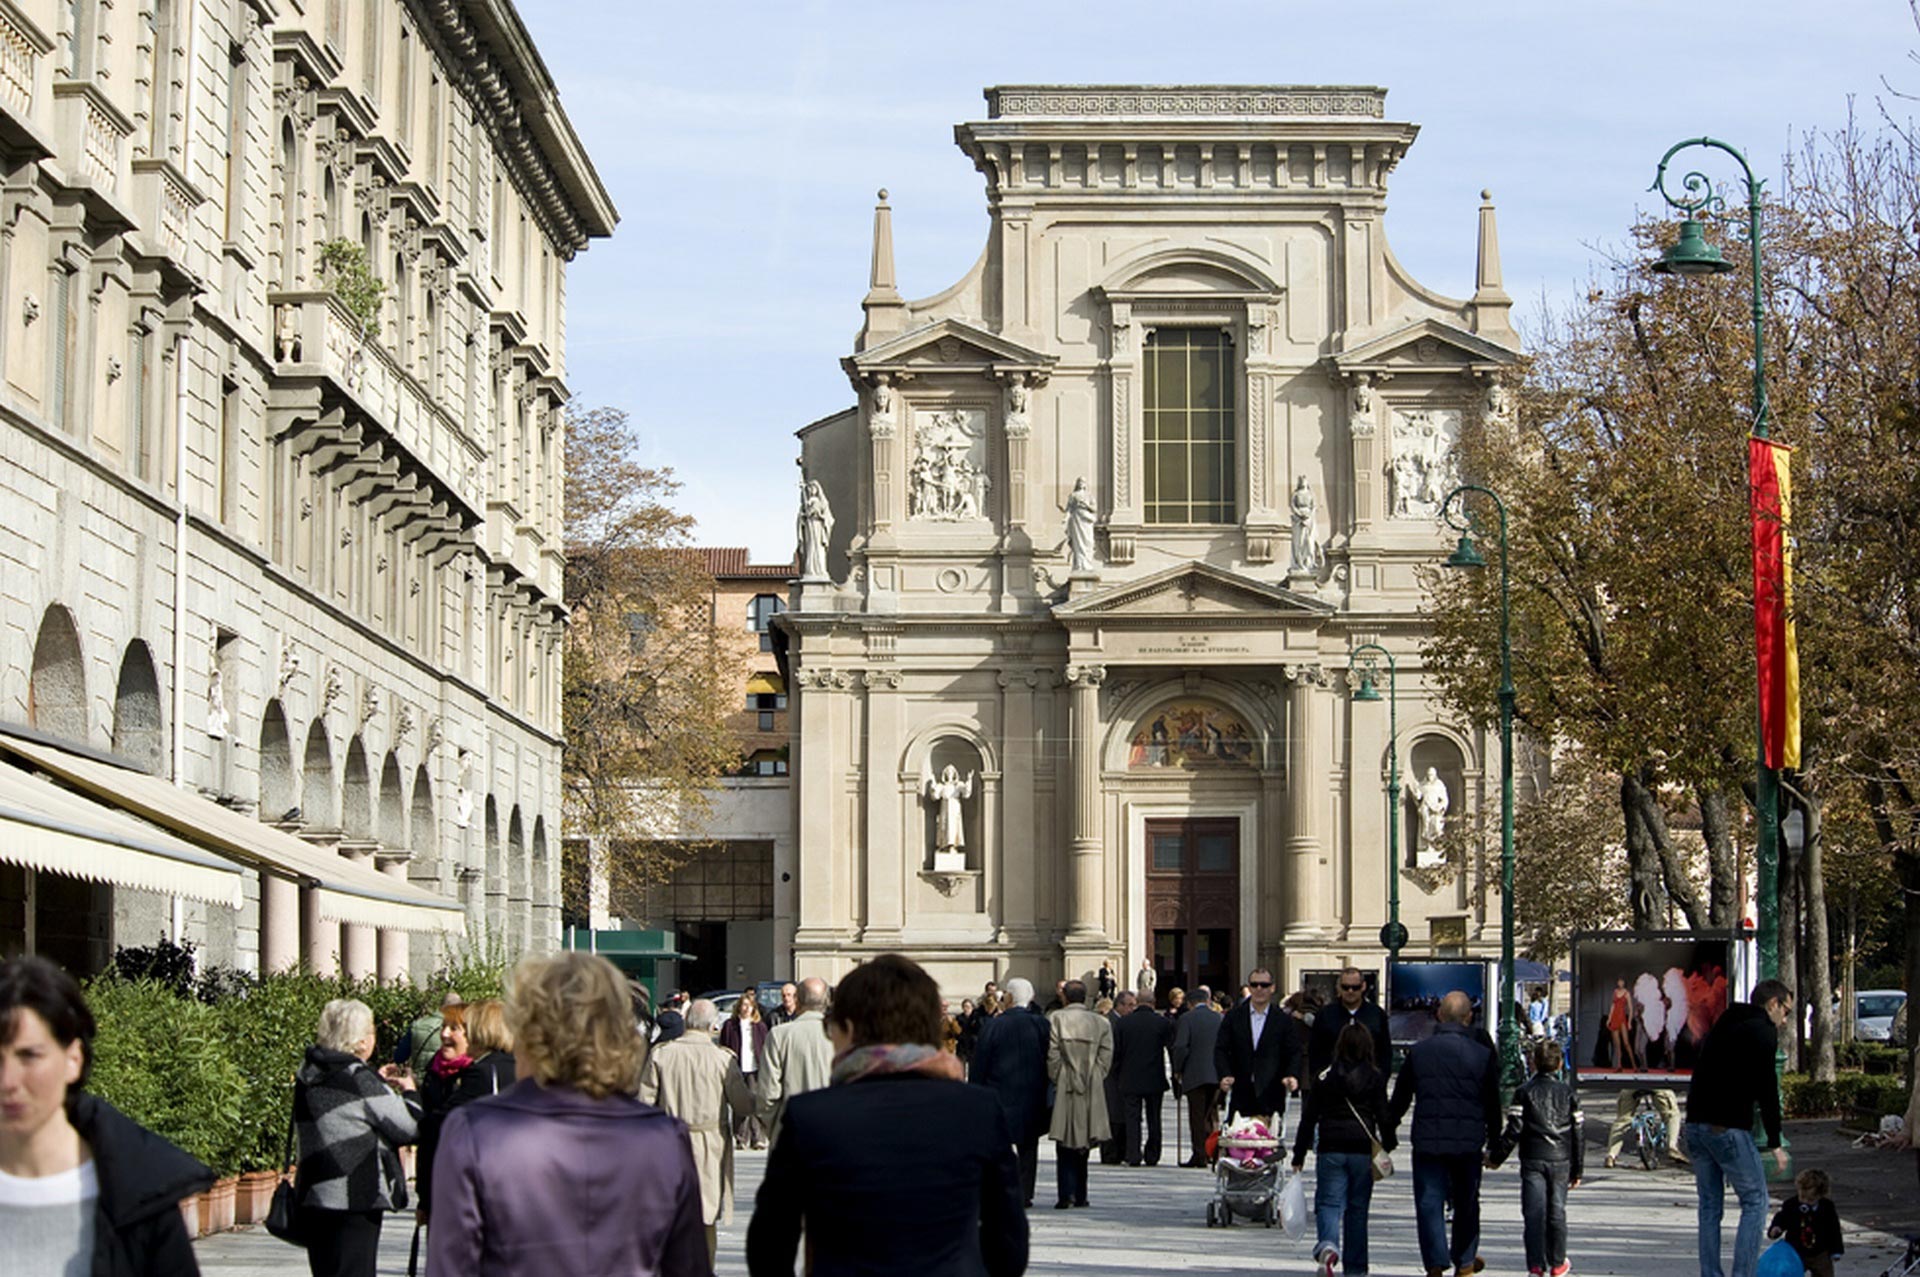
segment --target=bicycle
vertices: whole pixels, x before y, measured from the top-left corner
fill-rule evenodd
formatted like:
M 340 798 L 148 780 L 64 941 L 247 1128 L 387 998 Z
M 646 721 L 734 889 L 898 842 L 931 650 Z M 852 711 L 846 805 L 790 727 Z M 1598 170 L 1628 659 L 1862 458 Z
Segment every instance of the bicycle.
M 1648 1090 L 1636 1090 L 1636 1106 L 1623 1140 L 1623 1147 L 1632 1144 L 1644 1169 L 1654 1170 L 1667 1149 L 1669 1135 L 1666 1124 L 1654 1102 L 1653 1093 Z

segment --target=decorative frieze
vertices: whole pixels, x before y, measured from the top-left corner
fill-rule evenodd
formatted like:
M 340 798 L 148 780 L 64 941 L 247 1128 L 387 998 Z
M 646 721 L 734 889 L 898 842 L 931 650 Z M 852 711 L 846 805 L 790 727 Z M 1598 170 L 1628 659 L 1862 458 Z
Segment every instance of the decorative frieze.
M 1001 86 L 986 90 L 989 119 L 1025 116 L 1110 117 L 1262 117 L 1383 118 L 1385 90 L 1364 87 L 1262 88 L 1258 89 L 1111 87 L 1090 90 L 1071 87 Z

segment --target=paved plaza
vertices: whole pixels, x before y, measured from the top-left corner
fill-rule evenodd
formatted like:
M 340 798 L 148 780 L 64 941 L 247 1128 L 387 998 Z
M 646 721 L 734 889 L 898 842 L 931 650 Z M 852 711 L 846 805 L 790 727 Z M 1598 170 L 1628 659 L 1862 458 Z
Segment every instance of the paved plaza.
M 1032 1222 L 1031 1274 L 1093 1274 L 1311 1272 L 1311 1235 L 1292 1242 L 1279 1230 L 1239 1224 L 1226 1231 L 1205 1226 L 1205 1206 L 1211 1195 L 1211 1174 L 1164 1165 L 1154 1168 L 1093 1167 L 1090 1210 L 1061 1212 L 1051 1210 L 1051 1145 L 1043 1141 L 1040 1186 Z M 1599 1167 L 1603 1124 L 1589 1122 L 1592 1176 L 1569 1200 L 1573 1271 L 1583 1277 L 1691 1277 L 1696 1273 L 1693 1180 L 1684 1169 L 1649 1172 Z M 1866 1154 L 1852 1154 L 1853 1175 L 1835 1168 L 1835 1198 L 1847 1222 L 1847 1253 L 1835 1268 L 1840 1277 L 1878 1277 L 1904 1248 L 1904 1242 L 1857 1222 L 1862 1217 L 1908 1232 L 1920 1225 L 1911 1160 L 1882 1154 L 1885 1173 Z M 1398 1157 L 1401 1172 L 1378 1187 L 1373 1201 L 1370 1268 L 1375 1277 L 1400 1277 L 1422 1273 L 1414 1231 L 1409 1164 L 1403 1147 Z M 206 1277 L 235 1277 L 304 1272 L 303 1255 L 254 1228 L 203 1240 L 197 1248 Z M 1490 1274 L 1524 1273 L 1517 1166 L 1513 1161 L 1485 1177 L 1483 1254 Z M 748 1212 L 766 1156 L 747 1152 L 737 1160 L 740 1212 L 732 1225 L 721 1227 L 718 1275 L 734 1277 L 745 1273 L 744 1242 Z M 1792 1135 L 1804 1156 L 1843 1157 L 1844 1142 L 1828 1124 L 1804 1123 Z M 406 1272 L 411 1228 L 394 1219 L 383 1236 L 381 1277 L 398 1277 Z M 1174 1114 L 1168 1104 L 1165 1129 L 1171 1140 Z M 929 1138 L 929 1156 L 938 1156 L 938 1138 Z

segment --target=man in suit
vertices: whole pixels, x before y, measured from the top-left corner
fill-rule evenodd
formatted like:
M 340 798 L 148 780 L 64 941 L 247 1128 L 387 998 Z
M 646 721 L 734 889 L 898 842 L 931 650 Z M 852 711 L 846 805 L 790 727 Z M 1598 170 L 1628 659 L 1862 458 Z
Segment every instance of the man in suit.
M 1367 1000 L 1365 975 L 1357 968 L 1349 967 L 1341 972 L 1336 983 L 1336 1000 L 1316 1013 L 1309 1036 L 1309 1076 L 1316 1079 L 1332 1064 L 1339 1035 L 1350 1024 L 1358 1024 L 1367 1029 L 1373 1040 L 1376 1067 L 1385 1075 L 1391 1072 L 1391 1041 L 1387 1017 L 1377 1004 Z
M 1430 1277 L 1443 1277 L 1450 1268 L 1460 1277 L 1479 1271 L 1480 1193 L 1483 1164 L 1488 1149 L 1497 1148 L 1503 1127 L 1495 1051 L 1472 1033 L 1472 1004 L 1465 993 L 1453 990 L 1442 999 L 1435 1032 L 1411 1049 L 1396 1082 L 1386 1121 L 1387 1132 L 1394 1132 L 1412 1106 L 1412 1171 L 1418 1238 L 1423 1264 Z M 1452 1211 L 1451 1244 L 1446 1231 L 1447 1207 Z
M 1109 1136 L 1101 1142 L 1099 1149 L 1099 1162 L 1104 1165 L 1120 1164 L 1124 1159 L 1124 1107 L 1121 1095 L 1117 1056 L 1104 1079 L 1102 1091 L 1108 1118 Z M 1114 1005 L 1105 1015 L 1113 1039 L 1117 1044 L 1119 1027 L 1123 1019 L 1132 1012 L 1138 1000 L 1136 994 L 1131 991 L 1122 991 L 1115 1000 Z
M 984 1020 L 976 1046 L 969 1076 L 971 1084 L 987 1087 L 999 1096 L 1018 1154 L 1026 1207 L 1032 1207 L 1036 1179 L 1038 1142 L 1049 1121 L 1047 1059 L 1049 1031 L 1047 1018 L 1032 1007 L 1034 992 L 1031 982 L 1017 977 L 1007 982 L 1007 992 L 1014 1005 L 1001 1015 Z
M 1152 998 L 1142 996 L 1114 1028 L 1114 1074 L 1117 1079 L 1123 1113 L 1123 1157 L 1128 1166 L 1157 1165 L 1162 1151 L 1161 1101 L 1167 1089 L 1165 1059 L 1174 1032 L 1173 1025 L 1155 1009 Z M 1144 1144 L 1142 1136 L 1143 1114 L 1145 1131 Z
M 1240 1117 L 1252 1116 L 1266 1120 L 1278 1137 L 1278 1119 L 1283 1116 L 1288 1095 L 1297 1090 L 1304 1059 L 1294 1018 L 1274 1004 L 1274 980 L 1270 971 L 1258 967 L 1248 974 L 1248 997 L 1225 1015 L 1216 1041 L 1214 1066 L 1220 1077 L 1219 1090 L 1228 1095 L 1231 1113 Z
M 1202 984 L 1193 991 L 1187 1012 L 1178 1020 L 1170 1052 L 1170 1060 L 1176 1087 L 1185 1095 L 1192 1135 L 1192 1155 L 1182 1166 L 1203 1168 L 1208 1164 L 1205 1150 L 1207 1138 L 1218 1126 L 1219 1076 L 1215 1069 L 1215 1049 L 1223 1016 L 1212 1004 L 1212 991 Z

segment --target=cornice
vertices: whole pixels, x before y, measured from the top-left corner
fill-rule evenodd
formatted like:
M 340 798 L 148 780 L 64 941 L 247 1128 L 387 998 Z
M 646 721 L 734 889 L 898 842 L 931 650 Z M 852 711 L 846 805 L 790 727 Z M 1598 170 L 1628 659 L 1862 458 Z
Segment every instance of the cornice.
M 1033 117 L 1124 117 L 1147 118 L 1180 117 L 1383 118 L 1386 90 L 1377 86 L 1123 85 L 1000 85 L 983 90 L 990 118 Z

